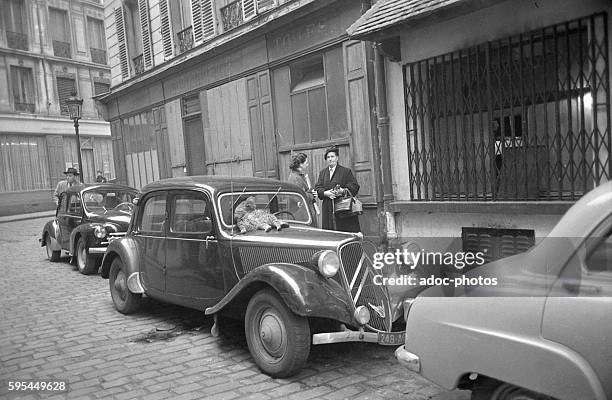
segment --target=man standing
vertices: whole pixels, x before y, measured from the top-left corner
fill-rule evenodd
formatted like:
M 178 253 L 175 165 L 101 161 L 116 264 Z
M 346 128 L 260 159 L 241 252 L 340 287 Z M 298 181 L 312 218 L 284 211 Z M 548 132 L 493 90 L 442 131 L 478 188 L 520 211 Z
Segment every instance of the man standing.
M 80 184 L 77 177 L 80 175 L 78 170 L 76 168 L 70 167 L 64 173 L 66 176 L 66 180 L 63 180 L 58 183 L 53 195 L 53 199 L 57 207 L 59 203 L 59 198 L 61 194 L 67 190 L 67 188 Z
M 98 170 L 97 173 L 96 182 L 99 183 L 106 183 L 107 181 L 107 180 L 103 175 L 102 171 Z

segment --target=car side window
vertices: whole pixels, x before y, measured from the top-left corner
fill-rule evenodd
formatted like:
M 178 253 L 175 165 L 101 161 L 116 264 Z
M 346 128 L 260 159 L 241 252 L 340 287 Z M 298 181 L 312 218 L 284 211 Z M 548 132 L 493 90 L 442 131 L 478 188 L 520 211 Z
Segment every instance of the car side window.
M 67 209 L 68 201 L 68 196 L 65 192 L 61 194 L 60 203 L 58 210 L 61 213 L 65 213 Z
M 176 194 L 173 199 L 171 208 L 173 211 L 171 216 L 170 229 L 172 233 L 199 234 L 203 234 L 208 233 L 210 229 L 211 213 L 206 199 L 199 193 Z
M 69 196 L 68 203 L 68 213 L 72 214 L 73 215 L 80 215 L 82 212 L 82 207 L 80 199 L 80 196 L 77 194 L 72 194 Z
M 612 273 L 612 232 L 609 232 L 606 238 L 599 243 L 596 247 L 589 252 L 585 262 L 585 266 L 588 272 L 599 273 L 603 272 Z
M 166 200 L 165 195 L 156 196 L 150 197 L 146 200 L 143 208 L 140 229 L 142 232 L 153 233 L 161 233 L 163 230 L 163 225 L 166 215 Z

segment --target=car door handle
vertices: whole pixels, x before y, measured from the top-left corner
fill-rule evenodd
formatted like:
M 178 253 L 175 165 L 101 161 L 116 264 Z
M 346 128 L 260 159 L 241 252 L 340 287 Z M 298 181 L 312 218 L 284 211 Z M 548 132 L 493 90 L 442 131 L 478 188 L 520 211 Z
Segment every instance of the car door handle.
M 564 282 L 562 287 L 568 291 L 575 294 L 580 293 L 591 294 L 596 295 L 601 293 L 601 287 L 590 285 L 581 285 L 580 283 L 570 282 Z

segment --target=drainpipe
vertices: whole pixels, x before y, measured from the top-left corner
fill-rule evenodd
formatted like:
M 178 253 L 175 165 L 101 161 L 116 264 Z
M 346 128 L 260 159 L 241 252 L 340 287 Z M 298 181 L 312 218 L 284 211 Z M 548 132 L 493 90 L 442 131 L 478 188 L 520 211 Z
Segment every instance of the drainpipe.
M 384 244 L 388 247 L 388 239 L 394 239 L 398 237 L 395 228 L 394 214 L 388 211 L 388 202 L 393 200 L 392 179 L 390 154 L 389 131 L 389 120 L 387 106 L 386 77 L 385 70 L 385 59 L 379 45 L 375 45 L 374 60 L 374 66 L 377 126 L 377 140 L 379 148 L 380 160 L 380 180 L 382 183 L 382 192 L 380 194 L 383 207 L 380 211 L 380 223 L 384 228 Z
M 47 78 L 46 65 L 47 59 L 44 53 L 43 39 L 43 35 L 42 31 L 43 27 L 40 16 L 40 7 L 38 3 L 36 6 L 37 26 L 38 25 L 39 40 L 40 52 L 42 56 L 42 61 L 41 61 L 43 72 L 43 79 L 45 91 L 45 104 L 47 112 L 47 117 L 51 113 L 49 112 L 51 102 L 50 102 L 48 85 L 47 82 Z
M 381 164 L 382 154 L 380 147 L 378 129 L 374 132 L 375 129 L 372 121 L 370 126 L 373 133 L 371 138 L 372 142 L 373 158 L 372 163 L 375 186 L 375 197 L 377 214 L 376 217 L 378 224 L 378 236 L 380 239 L 380 246 L 379 251 L 384 251 L 388 248 L 385 216 L 384 209 L 384 202 Z M 378 102 L 376 86 L 376 73 L 374 71 L 375 83 L 368 76 L 368 95 L 370 102 L 375 102 L 376 104 L 370 112 L 372 119 L 378 119 Z M 368 63 L 367 71 L 372 71 L 371 65 L 376 68 L 375 57 L 373 60 L 373 53 L 376 53 L 375 46 L 366 46 L 366 55 Z M 374 1 L 368 0 L 361 0 L 361 13 L 362 15 L 370 9 Z M 378 126 L 378 122 L 375 124 Z

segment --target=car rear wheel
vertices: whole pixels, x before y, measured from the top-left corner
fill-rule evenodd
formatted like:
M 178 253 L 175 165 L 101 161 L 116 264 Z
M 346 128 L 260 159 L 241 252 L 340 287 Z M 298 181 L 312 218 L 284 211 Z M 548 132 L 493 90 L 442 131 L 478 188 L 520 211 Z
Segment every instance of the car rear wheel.
M 308 358 L 311 342 L 309 324 L 307 318 L 294 314 L 273 290 L 265 289 L 255 294 L 250 301 L 246 311 L 245 330 L 248 347 L 256 363 L 263 372 L 273 377 L 285 377 L 293 375 L 302 368 Z
M 91 274 L 96 273 L 99 267 L 99 258 L 88 254 L 87 248 L 84 240 L 81 236 L 78 240 L 76 248 L 76 264 L 79 271 L 83 274 L 87 275 Z
M 109 276 L 109 283 L 111 295 L 115 308 L 120 312 L 124 314 L 128 314 L 136 311 L 139 307 L 141 302 L 142 296 L 131 292 L 128 287 L 127 282 L 128 277 L 121 259 L 117 257 L 112 261 Z
M 487 379 L 475 385 L 472 391 L 471 400 L 552 400 L 552 398 L 548 396 L 527 390 L 523 388 L 492 379 Z
M 60 260 L 61 252 L 61 250 L 52 250 L 50 245 L 53 240 L 48 233 L 45 236 L 45 244 L 47 256 L 48 260 L 52 262 L 56 262 Z

